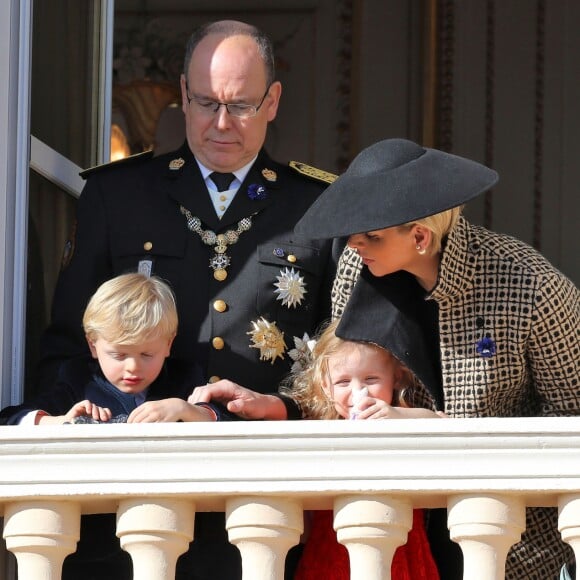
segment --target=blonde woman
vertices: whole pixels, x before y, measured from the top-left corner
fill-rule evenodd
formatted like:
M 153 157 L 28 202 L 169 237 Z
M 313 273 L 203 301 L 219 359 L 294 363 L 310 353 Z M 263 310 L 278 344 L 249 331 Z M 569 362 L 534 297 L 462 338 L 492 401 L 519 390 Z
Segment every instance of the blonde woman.
M 401 139 L 387 139 L 362 150 L 347 169 L 317 200 L 296 227 L 296 232 L 306 232 L 318 239 L 348 237 L 348 246 L 340 260 L 332 295 L 334 317 L 342 316 L 341 324 L 380 325 L 391 334 L 408 366 L 421 362 L 421 372 L 415 371 L 423 387 L 414 402 L 428 408 L 442 410 L 450 417 L 580 416 L 580 305 L 578 288 L 533 248 L 514 238 L 470 224 L 461 214 L 462 205 L 491 188 L 498 179 L 497 173 L 477 162 Z M 506 580 L 529 578 L 555 579 L 564 563 L 572 560 L 572 549 L 560 540 L 556 509 L 534 508 L 527 510 L 527 528 L 520 541 L 509 551 L 506 567 Z M 448 544 L 438 559 L 441 576 L 447 580 L 462 579 L 460 565 L 450 570 L 452 544 Z M 444 520 L 436 537 L 448 534 Z

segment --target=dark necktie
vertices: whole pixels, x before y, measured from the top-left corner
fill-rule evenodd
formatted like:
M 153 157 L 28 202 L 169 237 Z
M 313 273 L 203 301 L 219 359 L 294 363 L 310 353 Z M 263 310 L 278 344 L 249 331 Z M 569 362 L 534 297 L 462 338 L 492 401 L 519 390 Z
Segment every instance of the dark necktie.
M 216 186 L 219 192 L 224 191 L 229 189 L 230 185 L 235 178 L 235 175 L 232 173 L 224 173 L 213 172 L 209 176 Z

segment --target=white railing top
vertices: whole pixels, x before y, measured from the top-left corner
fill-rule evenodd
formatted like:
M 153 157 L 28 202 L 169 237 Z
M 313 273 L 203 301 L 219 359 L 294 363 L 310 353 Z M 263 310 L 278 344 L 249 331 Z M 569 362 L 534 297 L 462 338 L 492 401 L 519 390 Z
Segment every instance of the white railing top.
M 418 508 L 444 506 L 446 495 L 456 493 L 511 493 L 525 495 L 527 505 L 557 505 L 557 495 L 580 492 L 580 417 L 568 418 L 473 419 L 423 420 L 262 422 L 86 425 L 0 427 L 0 503 L 22 499 L 74 498 L 82 500 L 86 510 L 109 511 L 111 502 L 126 496 L 194 496 L 198 510 L 223 508 L 225 499 L 234 495 L 289 495 L 303 498 L 305 507 L 330 507 L 330 498 L 347 493 L 411 493 Z

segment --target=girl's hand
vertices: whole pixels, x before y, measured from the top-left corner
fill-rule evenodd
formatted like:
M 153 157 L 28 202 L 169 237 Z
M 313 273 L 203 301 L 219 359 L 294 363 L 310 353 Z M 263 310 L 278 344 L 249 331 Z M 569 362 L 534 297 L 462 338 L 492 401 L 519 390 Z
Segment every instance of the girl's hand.
M 421 418 L 447 418 L 442 412 L 434 412 L 430 410 L 421 408 L 393 407 L 382 400 L 371 397 L 366 397 L 358 402 L 358 406 L 359 410 L 357 414 L 357 420 L 366 419 L 398 419 Z

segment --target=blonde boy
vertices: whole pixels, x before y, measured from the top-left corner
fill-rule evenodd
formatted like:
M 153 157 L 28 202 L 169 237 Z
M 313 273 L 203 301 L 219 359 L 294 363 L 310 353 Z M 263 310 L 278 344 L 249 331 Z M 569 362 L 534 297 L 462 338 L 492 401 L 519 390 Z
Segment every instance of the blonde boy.
M 194 387 L 201 382 L 201 376 L 194 364 L 188 366 L 167 361 L 177 331 L 178 321 L 174 295 L 168 285 L 160 279 L 135 273 L 118 276 L 103 283 L 89 301 L 83 317 L 83 326 L 92 357 L 79 357 L 66 364 L 55 387 L 47 391 L 31 405 L 27 404 L 5 409 L 0 415 L 0 422 L 11 424 L 55 424 L 75 422 L 130 422 L 215 421 L 215 415 L 210 408 L 188 404 L 185 399 Z

